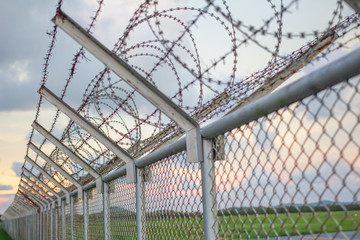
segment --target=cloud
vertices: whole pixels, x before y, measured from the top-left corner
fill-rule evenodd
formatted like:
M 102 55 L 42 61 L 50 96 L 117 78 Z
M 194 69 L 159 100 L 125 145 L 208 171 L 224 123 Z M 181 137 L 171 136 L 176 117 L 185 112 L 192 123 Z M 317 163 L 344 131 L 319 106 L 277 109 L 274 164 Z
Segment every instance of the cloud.
M 0 30 L 6 37 L 1 38 L 0 50 L 1 54 L 0 63 L 0 110 L 22 110 L 35 108 L 38 100 L 36 91 L 38 87 L 39 78 L 41 75 L 41 71 L 44 54 L 48 44 L 48 39 L 45 33 L 47 27 L 52 25 L 42 19 L 48 17 L 43 13 L 48 13 L 46 10 L 56 3 L 50 1 L 42 4 L 32 4 L 26 1 L 7 1 L 2 4 L 0 15 Z M 14 12 L 17 13 L 15 18 Z
M 20 176 L 22 172 L 21 167 L 23 166 L 23 162 L 14 162 L 12 165 L 12 170 L 15 172 L 16 176 L 20 177 Z
M 14 188 L 10 185 L 0 185 L 0 191 L 7 190 L 11 190 Z
M 3 214 L 8 207 L 9 207 L 15 196 L 14 194 L 0 194 L 0 214 Z

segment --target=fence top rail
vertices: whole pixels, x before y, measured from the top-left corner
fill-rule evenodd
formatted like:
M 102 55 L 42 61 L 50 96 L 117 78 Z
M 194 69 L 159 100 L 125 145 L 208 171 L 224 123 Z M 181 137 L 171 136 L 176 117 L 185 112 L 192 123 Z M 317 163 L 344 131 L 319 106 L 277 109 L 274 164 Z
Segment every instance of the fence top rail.
M 343 81 L 360 74 L 360 48 L 351 53 L 315 71 L 284 87 L 269 95 L 263 97 L 240 108 L 226 116 L 208 125 L 201 128 L 201 135 L 205 138 L 210 139 L 234 129 L 291 104 Z M 180 152 L 186 149 L 186 138 L 184 136 L 174 142 L 164 146 L 145 156 L 135 160 L 135 164 L 138 168 L 142 168 L 161 160 L 162 159 Z M 108 182 L 118 178 L 126 174 L 126 168 L 122 167 L 103 176 L 103 181 Z M 88 190 L 95 187 L 96 183 L 92 182 L 84 186 L 84 190 Z M 74 195 L 78 192 L 76 190 L 70 194 Z

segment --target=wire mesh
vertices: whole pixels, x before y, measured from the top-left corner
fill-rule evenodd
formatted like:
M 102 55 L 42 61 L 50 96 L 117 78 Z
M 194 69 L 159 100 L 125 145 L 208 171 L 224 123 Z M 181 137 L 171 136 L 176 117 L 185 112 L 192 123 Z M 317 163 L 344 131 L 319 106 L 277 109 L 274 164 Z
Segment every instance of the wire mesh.
M 46 219 L 45 234 L 44 236 L 48 239 L 51 239 L 51 214 L 50 216 L 51 212 L 51 209 L 47 209 L 46 214 Z
M 66 233 L 65 236 L 66 239 L 71 239 L 71 211 L 70 213 L 71 209 L 71 203 L 65 203 L 65 228 L 64 228 Z
M 53 217 L 52 226 L 53 238 L 54 240 L 59 239 L 58 236 L 58 222 L 57 211 L 57 207 L 53 207 L 51 211 L 52 211 Z
M 88 211 L 87 209 L 88 219 L 88 239 L 91 240 L 99 240 L 104 238 L 104 223 L 103 202 L 103 198 L 101 193 L 97 193 L 95 188 L 92 189 L 87 191 L 86 190 L 88 205 L 87 203 Z
M 63 223 L 62 218 L 63 220 L 62 214 L 61 205 L 57 205 L 56 209 L 57 221 L 57 238 L 59 239 L 63 239 L 63 231 L 66 229 L 64 228 L 63 227 Z
M 136 239 L 137 235 L 136 228 L 136 219 L 135 192 L 135 188 L 134 184 L 127 184 L 125 176 L 109 182 L 109 213 L 110 233 L 111 239 Z
M 83 207 L 83 200 L 79 200 L 78 198 L 75 198 L 74 201 L 74 239 L 84 239 L 84 224 Z
M 218 235 L 219 239 L 260 238 L 291 236 L 321 238 L 334 239 L 338 237 L 348 239 L 359 237 L 360 223 L 360 177 L 359 173 L 360 159 L 360 126 L 359 111 L 360 97 L 360 78 L 355 78 L 300 101 L 225 134 L 223 144 L 218 144 L 215 149 L 220 158 L 216 163 L 216 179 L 218 210 Z
M 191 2 L 147 0 L 138 6 L 125 29 L 115 42 L 112 51 L 162 91 L 183 110 L 201 124 L 209 123 L 250 102 L 269 93 L 296 73 L 307 73 L 312 64 L 317 68 L 328 56 L 332 59 L 359 44 L 359 16 L 344 8 L 344 1 L 331 1 L 330 13 L 322 24 L 316 24 L 324 13 L 318 8 L 310 29 L 304 21 L 284 20 L 291 17 L 305 20 L 309 15 L 301 15 L 298 5 L 306 1 L 282 1 L 268 0 L 259 8 L 258 3 L 220 0 Z M 352 79 L 231 131 L 215 139 L 215 172 L 216 204 L 217 223 L 212 226 L 220 239 L 287 237 L 306 238 L 360 238 L 359 165 L 360 146 L 359 111 L 359 79 Z M 136 221 L 136 188 L 134 184 L 127 184 L 124 176 L 110 182 L 109 215 L 104 219 L 103 196 L 92 189 L 86 192 L 86 221 L 88 239 L 104 239 L 104 221 L 109 221 L 110 239 L 137 239 L 140 226 L 144 239 L 204 239 L 204 221 L 201 164 L 187 164 L 186 152 L 181 152 L 142 169 L 141 182 L 144 215 L 140 223 Z M 105 67 L 101 66 L 86 76 L 84 96 L 77 102 L 71 97 L 70 83 L 75 78 L 82 78 L 80 63 L 88 57 L 85 49 L 81 48 L 73 54 L 70 66 L 65 69 L 65 83 L 60 93 L 61 100 L 67 95 L 71 104 L 80 114 L 127 151 L 135 158 L 139 158 L 183 134 L 176 124 Z M 53 117 L 40 113 L 46 103 L 40 97 L 35 118 L 92 167 L 103 175 L 116 168 L 124 165 L 123 161 L 82 128 L 70 120 L 61 134 L 56 128 L 63 125 L 60 112 L 57 108 Z M 82 201 L 75 201 L 73 211 L 66 203 L 64 219 L 61 207 L 54 209 L 54 234 L 59 239 L 71 239 L 71 210 L 74 215 L 74 239 L 84 239 L 84 215 Z M 91 176 L 56 147 L 47 150 L 47 140 L 41 136 L 39 142 L 33 128 L 29 140 L 39 144 L 44 151 L 83 185 L 93 180 Z M 24 205 L 33 204 L 31 199 L 22 199 L 19 192 L 6 215 L 21 216 L 6 223 L 15 239 L 23 239 L 26 228 L 22 228 L 28 220 L 24 216 Z M 59 75 L 64 62 L 51 62 L 58 28 L 54 26 L 48 34 L 51 39 L 43 68 L 41 86 L 46 85 L 51 64 L 57 66 Z M 108 31 L 102 21 L 101 30 L 94 29 L 98 17 L 104 8 L 104 0 L 99 0 L 94 4 L 88 31 L 96 37 Z M 48 213 L 34 214 L 34 239 L 49 235 Z M 44 162 L 31 150 L 27 154 L 52 176 L 71 191 L 76 187 Z M 256 19 L 246 17 L 241 11 L 254 9 L 264 14 L 252 14 Z M 63 7 L 63 1 L 59 0 L 56 9 Z M 46 184 L 55 188 L 48 178 Z
M 196 163 L 189 164 L 186 160 L 187 157 L 186 152 L 182 152 L 145 168 L 145 173 L 143 177 L 145 181 L 145 188 L 144 192 L 145 204 L 145 217 L 143 224 L 144 228 L 143 231 L 147 239 L 157 239 L 161 238 L 170 239 L 203 239 L 203 226 L 201 191 L 201 183 L 200 164 Z

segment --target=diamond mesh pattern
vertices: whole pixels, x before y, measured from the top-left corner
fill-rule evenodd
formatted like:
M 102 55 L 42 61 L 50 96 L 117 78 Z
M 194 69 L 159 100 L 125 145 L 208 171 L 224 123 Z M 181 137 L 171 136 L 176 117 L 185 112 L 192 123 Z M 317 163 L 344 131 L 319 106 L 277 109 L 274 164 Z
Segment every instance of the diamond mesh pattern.
M 57 207 L 53 208 L 52 207 L 53 217 L 53 237 L 54 239 L 58 239 L 58 222 L 57 211 Z
M 145 183 L 145 197 L 146 221 L 144 225 L 146 229 L 146 239 L 203 239 L 202 215 L 201 186 L 201 181 L 200 164 L 190 164 L 186 162 L 186 153 L 182 152 L 149 166 L 145 169 L 147 181 Z
M 47 239 L 51 239 L 51 209 L 48 209 L 46 212 L 47 217 L 46 232 Z
M 62 232 L 62 216 L 61 207 L 59 204 L 56 209 L 57 209 L 57 236 L 58 239 L 62 239 L 63 235 L 62 234 L 63 230 Z
M 359 79 L 354 79 L 321 92 L 317 94 L 225 134 L 223 150 L 225 151 L 224 159 L 216 162 L 216 176 L 218 211 L 219 238 L 224 239 L 255 238 L 286 236 L 300 236 L 324 233 L 316 236 L 334 238 L 338 235 L 327 236 L 326 232 L 339 232 L 338 237 L 342 237 L 342 231 L 359 231 L 360 217 L 359 211 L 360 189 L 360 151 L 360 129 L 359 108 L 360 104 Z M 220 156 L 220 148 L 216 146 L 217 152 Z M 348 234 L 346 238 L 352 238 Z
M 78 200 L 78 198 L 75 198 L 74 201 L 74 239 L 84 239 L 84 227 L 83 220 L 84 222 L 83 209 L 83 202 L 82 200 Z
M 47 219 L 48 219 L 47 216 L 47 211 L 43 211 L 45 212 L 42 212 L 41 217 L 42 215 L 42 232 L 43 236 L 47 236 L 47 228 L 48 230 L 47 226 L 47 222 L 48 224 Z
M 71 239 L 71 220 L 70 207 L 71 209 L 70 203 L 65 205 L 65 223 L 66 235 L 66 239 Z
M 98 194 L 94 188 L 86 192 L 88 201 L 88 206 L 87 204 L 88 210 L 88 239 L 91 240 L 99 240 L 104 238 L 104 222 L 103 205 L 103 201 L 102 194 Z
M 110 231 L 111 239 L 136 239 L 137 236 L 136 231 L 136 217 L 135 194 L 135 188 L 134 184 L 127 184 L 125 177 L 122 177 L 110 182 L 109 187 L 110 193 L 109 197 L 110 205 L 109 211 L 110 217 Z

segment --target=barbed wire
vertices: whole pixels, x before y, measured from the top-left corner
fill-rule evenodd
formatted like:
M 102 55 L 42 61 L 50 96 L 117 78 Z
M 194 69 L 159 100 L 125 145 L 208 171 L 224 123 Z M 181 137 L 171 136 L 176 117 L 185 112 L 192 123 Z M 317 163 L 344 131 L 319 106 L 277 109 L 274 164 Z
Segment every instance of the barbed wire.
M 196 78 L 181 88 L 180 77 L 175 77 L 178 82 L 179 90 L 171 99 L 178 99 L 178 105 L 182 107 L 182 92 L 199 82 L 212 90 L 219 96 L 220 92 L 209 85 L 213 83 L 226 86 L 224 92 L 230 92 L 228 99 L 220 101 L 224 105 L 218 105 L 218 109 L 205 117 L 198 114 L 204 110 L 201 105 L 214 109 L 217 107 L 209 105 L 210 100 L 204 105 L 202 101 L 202 91 L 200 91 L 198 105 L 193 107 L 183 106 L 188 111 L 198 120 L 204 122 L 230 109 L 240 99 L 244 99 L 247 92 L 262 84 L 266 76 L 276 73 L 296 58 L 303 50 L 286 57 L 278 55 L 282 37 L 286 35 L 265 33 L 277 38 L 277 43 L 272 55 L 273 59 L 280 57 L 280 62 L 273 60 L 269 61 L 268 67 L 249 78 L 244 79 L 236 84 L 232 84 L 235 78 L 236 66 L 236 49 L 245 44 L 247 39 L 240 41 L 236 40 L 234 32 L 229 34 L 236 46 L 217 60 L 213 62 L 212 66 L 202 70 L 200 64 L 199 56 L 195 41 L 190 32 L 189 34 L 195 50 L 194 54 L 180 42 L 183 34 L 175 41 L 166 40 L 163 36 L 163 31 L 160 27 L 161 23 L 160 18 L 165 18 L 177 22 L 185 29 L 183 33 L 189 32 L 184 22 L 168 13 L 174 11 L 198 11 L 194 19 L 206 14 L 215 19 L 226 29 L 230 29 L 220 18 L 216 18 L 215 14 L 207 11 L 210 5 L 220 12 L 219 8 L 212 3 L 203 9 L 187 7 L 170 9 L 161 11 L 157 10 L 157 2 L 153 1 L 154 13 L 149 13 L 151 1 L 146 4 L 142 4 L 136 11 L 124 33 L 115 45 L 113 51 L 119 54 L 127 61 L 139 57 L 152 57 L 160 60 L 152 69 L 148 71 L 136 65 L 131 65 L 137 70 L 145 75 L 150 82 L 157 84 L 150 75 L 161 66 L 167 65 L 174 72 L 174 76 L 178 76 L 174 61 L 179 63 Z M 106 99 L 116 100 L 114 86 L 123 81 L 119 80 L 113 84 L 109 83 L 108 88 L 104 82 L 105 73 L 109 70 L 104 69 L 100 78 L 95 77 L 90 83 L 93 84 L 97 80 L 92 90 L 87 96 L 79 109 L 88 119 L 95 120 L 90 114 L 90 107 L 93 103 L 99 116 L 96 121 L 99 128 L 104 127 L 113 131 L 120 137 L 115 141 L 124 147 L 128 146 L 128 151 L 136 156 L 140 156 L 151 147 L 144 147 L 144 151 L 138 150 L 150 143 L 154 149 L 154 139 L 158 136 L 157 140 L 158 144 L 182 133 L 174 123 L 165 124 L 160 121 L 152 122 L 148 120 L 158 114 L 158 121 L 161 117 L 159 111 L 155 110 L 145 118 L 140 118 L 136 112 L 129 112 L 122 106 L 131 99 L 133 105 L 136 109 L 135 99 L 136 91 L 130 92 L 122 102 L 115 104 L 119 107 L 114 108 L 111 114 L 105 117 L 99 105 L 105 103 Z M 230 81 L 225 82 L 208 78 L 200 78 L 216 66 L 233 53 L 235 57 L 233 70 L 234 74 L 230 77 Z M 155 40 L 149 40 L 127 47 L 126 38 L 130 37 L 130 31 L 146 22 L 156 38 Z M 112 119 L 115 115 L 119 117 L 118 110 L 123 111 L 137 121 L 136 126 L 130 129 L 125 125 L 127 133 L 121 132 L 114 127 Z M 279 19 L 297 0 L 285 6 L 281 6 L 280 12 L 274 10 L 275 14 L 259 28 L 247 27 L 251 35 L 247 34 L 247 38 L 253 40 L 257 34 L 264 34 L 264 29 L 275 19 Z M 89 156 L 89 151 L 81 155 L 86 159 L 91 159 L 90 163 L 97 162 L 97 166 L 104 164 L 114 156 L 106 149 L 101 153 L 92 148 L 93 153 L 96 157 Z M 188 68 L 186 63 L 182 62 L 180 57 L 175 55 L 172 49 L 176 46 L 180 47 L 188 53 L 200 72 Z M 149 138 L 144 138 L 139 143 L 141 127 L 145 125 L 156 127 L 153 133 Z M 80 144 L 67 143 L 77 149 L 81 149 L 85 145 L 91 148 L 87 141 L 91 140 L 99 143 L 88 134 Z M 148 49 L 157 50 L 158 54 L 142 53 L 128 54 L 134 49 Z M 86 135 L 77 125 L 71 133 Z M 314 33 L 310 36 L 321 36 L 330 31 L 328 29 Z M 239 30 L 240 24 L 233 24 L 234 29 Z M 156 30 L 151 23 L 151 19 L 155 19 Z M 309 34 L 293 35 L 303 38 Z M 123 88 L 117 87 L 118 91 L 126 92 Z M 222 16 L 229 20 L 228 16 L 221 12 Z M 335 27 L 340 29 L 344 26 L 340 24 Z M 342 9 L 342 4 L 338 2 L 338 8 Z M 135 132 L 135 139 L 129 136 Z M 192 20 L 191 26 L 196 23 Z M 66 128 L 70 129 L 73 123 Z M 126 143 L 125 139 L 132 140 Z M 280 25 L 277 32 L 281 31 Z M 243 84 L 246 82 L 254 84 Z M 337 13 L 333 14 L 334 19 Z M 274 9 L 275 5 L 270 5 Z M 110 90 L 110 94 L 105 92 Z M 87 108 L 86 112 L 82 108 Z M 106 154 L 107 159 L 103 159 Z M 100 103 L 101 98 L 104 102 Z M 173 56 L 171 60 L 169 55 Z M 236 92 L 236 95 L 231 95 Z
M 202 7 L 185 6 L 160 9 L 160 1 L 148 0 L 140 4 L 131 17 L 127 26 L 115 43 L 112 51 L 126 61 L 150 82 L 160 88 L 162 83 L 154 75 L 164 69 L 168 70 L 172 80 L 176 83 L 171 86 L 177 89 L 171 93 L 165 92 L 169 97 L 201 124 L 224 115 L 243 102 L 270 80 L 300 61 L 305 64 L 311 64 L 325 58 L 330 54 L 346 47 L 359 39 L 359 19 L 357 15 L 343 17 L 344 9 L 343 1 L 338 0 L 325 28 L 305 32 L 284 32 L 284 16 L 291 13 L 298 0 L 287 2 L 266 0 L 273 13 L 260 26 L 242 21 L 234 12 L 226 0 L 217 1 L 205 0 Z M 157 109 L 152 107 L 146 112 L 139 104 L 139 94 L 133 89 L 129 90 L 122 78 L 115 77 L 106 66 L 90 80 L 77 111 L 130 153 L 135 159 L 157 148 L 167 141 L 180 136 L 183 132 L 175 123 L 167 118 Z M 125 164 L 94 138 L 70 120 L 61 136 L 61 140 L 94 168 L 103 174 Z M 214 59 L 205 61 L 200 49 L 201 44 L 197 42 L 197 32 L 202 32 L 196 28 L 201 19 L 213 23 L 225 32 L 221 37 L 227 48 Z M 243 77 L 239 70 L 241 48 L 245 48 L 251 44 L 270 56 L 267 64 L 247 77 Z M 73 176 L 82 183 L 90 182 L 91 178 L 83 170 L 58 149 L 54 149 L 49 157 L 72 172 Z M 59 98 L 64 98 L 82 60 L 87 61 L 85 49 L 81 48 L 74 53 L 70 65 L 69 72 Z M 49 69 L 57 35 L 57 26 L 55 25 L 49 33 L 50 43 L 45 56 L 40 86 L 46 85 L 49 74 Z M 86 29 L 90 33 L 94 33 L 97 19 L 101 16 L 104 0 L 97 0 L 97 9 Z M 289 53 L 281 52 L 285 40 L 301 40 L 303 46 Z M 143 29 L 145 24 L 152 35 L 149 39 L 130 40 L 131 35 Z M 45 165 L 46 170 L 57 178 L 66 187 L 73 186 L 62 175 Z M 217 67 L 226 65 L 230 69 L 223 78 L 218 78 Z M 180 30 L 171 39 L 167 34 L 170 23 L 175 25 Z M 56 110 L 49 131 L 53 132 L 60 115 L 60 111 Z M 324 49 L 314 52 L 321 42 L 331 36 L 331 40 Z M 40 96 L 34 120 L 38 121 L 43 100 Z M 138 59 L 152 59 L 150 67 L 137 64 Z M 191 102 L 187 100 L 188 92 L 196 90 L 197 95 Z M 275 41 L 271 49 L 263 37 L 271 38 Z M 180 17 L 185 13 L 191 15 L 188 21 Z M 63 1 L 57 2 L 56 11 L 60 11 Z M 310 54 L 311 58 L 304 60 L 304 54 Z M 32 128 L 29 141 L 33 139 L 34 131 Z M 40 143 L 40 148 L 45 144 L 46 138 Z M 275 31 L 272 31 L 272 24 L 276 24 Z M 298 70 L 287 74 L 290 76 Z M 345 38 L 354 33 L 353 37 Z M 26 155 L 30 152 L 27 148 Z

